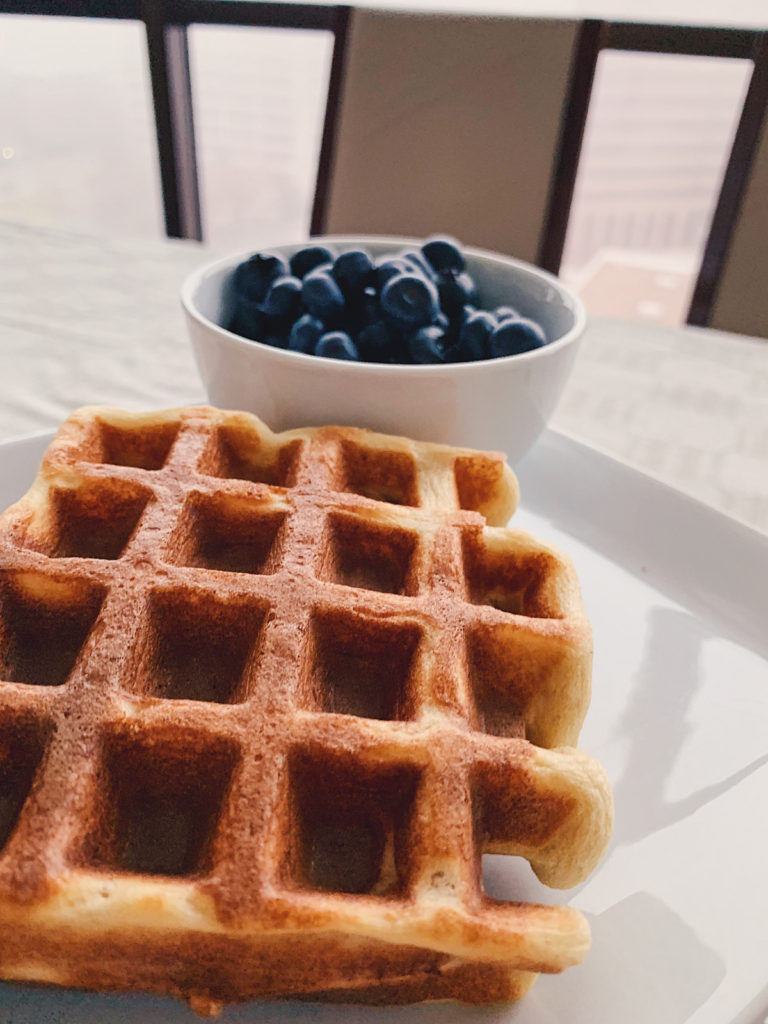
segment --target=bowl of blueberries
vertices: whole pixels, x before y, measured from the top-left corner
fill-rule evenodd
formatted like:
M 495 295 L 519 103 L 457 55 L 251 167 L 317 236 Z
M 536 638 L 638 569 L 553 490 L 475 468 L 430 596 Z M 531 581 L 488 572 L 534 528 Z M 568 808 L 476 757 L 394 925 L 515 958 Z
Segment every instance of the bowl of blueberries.
M 586 320 L 582 304 L 555 276 L 514 258 L 461 245 L 452 237 L 436 235 L 424 240 L 386 237 L 321 237 L 221 259 L 196 270 L 183 284 L 181 297 L 193 351 L 210 400 L 217 407 L 253 411 L 274 430 L 329 424 L 359 426 L 427 441 L 504 451 L 513 463 L 531 446 L 549 421 L 570 373 Z

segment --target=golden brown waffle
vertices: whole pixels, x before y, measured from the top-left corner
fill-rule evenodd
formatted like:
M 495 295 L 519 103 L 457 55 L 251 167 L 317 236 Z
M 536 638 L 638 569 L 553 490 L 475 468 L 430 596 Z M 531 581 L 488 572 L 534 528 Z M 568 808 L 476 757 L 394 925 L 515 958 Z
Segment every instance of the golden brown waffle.
M 205 1014 L 224 1002 L 278 996 L 376 1002 L 446 999 L 493 1003 L 520 996 L 538 972 L 557 971 L 582 959 L 590 941 L 585 919 L 573 908 L 495 901 L 482 892 L 481 853 L 521 854 L 548 885 L 568 887 L 582 880 L 598 861 L 610 832 L 611 800 L 603 770 L 573 746 L 589 701 L 591 641 L 572 567 L 562 555 L 523 532 L 501 528 L 517 504 L 517 483 L 501 457 L 339 427 L 273 434 L 253 416 L 198 407 L 142 415 L 90 407 L 63 424 L 29 493 L 0 519 L 0 977 L 100 989 L 140 989 L 180 995 Z

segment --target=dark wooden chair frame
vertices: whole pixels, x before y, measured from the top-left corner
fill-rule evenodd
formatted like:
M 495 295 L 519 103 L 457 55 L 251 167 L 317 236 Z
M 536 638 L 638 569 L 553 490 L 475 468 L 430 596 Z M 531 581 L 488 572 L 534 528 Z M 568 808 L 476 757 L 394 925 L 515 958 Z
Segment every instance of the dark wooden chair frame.
M 67 16 L 141 21 L 146 33 L 166 231 L 167 236 L 203 240 L 187 32 L 191 24 L 207 24 L 325 30 L 333 33 L 334 41 L 325 118 L 310 229 L 313 235 L 324 230 L 330 168 L 337 125 L 348 28 L 352 7 L 343 5 L 266 2 L 259 0 L 0 0 L 0 14 Z M 707 326 L 762 128 L 768 116 L 768 31 L 629 23 L 587 19 L 580 28 L 537 263 L 554 273 L 559 272 L 597 59 L 602 49 L 609 49 L 750 59 L 754 67 L 721 187 L 687 319 L 689 324 Z

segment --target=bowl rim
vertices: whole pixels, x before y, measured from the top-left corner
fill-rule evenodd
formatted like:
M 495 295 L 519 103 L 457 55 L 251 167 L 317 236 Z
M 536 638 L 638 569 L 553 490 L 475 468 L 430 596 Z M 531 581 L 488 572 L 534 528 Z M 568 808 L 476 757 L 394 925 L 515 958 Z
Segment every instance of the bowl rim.
M 418 375 L 483 372 L 491 368 L 513 364 L 520 366 L 544 358 L 571 345 L 580 339 L 587 325 L 587 314 L 584 302 L 555 275 L 526 261 L 494 251 L 472 246 L 460 246 L 465 255 L 508 266 L 550 284 L 569 302 L 575 320 L 571 328 L 554 341 L 527 352 L 479 360 L 451 363 L 377 363 L 358 360 L 343 360 L 274 347 L 263 342 L 245 338 L 223 327 L 202 314 L 194 302 L 194 297 L 203 279 L 228 266 L 234 269 L 239 263 L 258 252 L 295 249 L 303 246 L 329 244 L 341 245 L 354 244 L 364 248 L 366 244 L 401 246 L 410 245 L 421 246 L 426 240 L 404 236 L 338 234 L 310 236 L 297 242 L 278 242 L 218 257 L 198 267 L 186 276 L 180 288 L 180 298 L 183 309 L 189 317 L 230 344 L 248 351 L 256 347 L 271 358 L 311 366 L 334 367 L 340 372 L 358 373 L 372 372 L 394 376 L 414 373 Z

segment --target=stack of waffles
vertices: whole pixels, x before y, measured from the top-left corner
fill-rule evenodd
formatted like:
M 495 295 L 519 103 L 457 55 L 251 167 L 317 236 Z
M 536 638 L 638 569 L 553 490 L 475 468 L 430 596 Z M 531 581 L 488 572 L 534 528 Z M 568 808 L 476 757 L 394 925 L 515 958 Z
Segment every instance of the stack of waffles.
M 522 856 L 545 884 L 567 888 L 586 878 L 605 848 L 611 826 L 611 798 L 604 771 L 575 745 L 589 701 L 592 641 L 572 566 L 562 553 L 505 524 L 517 502 L 517 482 L 501 456 L 335 427 L 273 433 L 253 416 L 196 407 L 142 415 L 95 407 L 79 410 L 60 428 L 27 495 L 0 518 L 0 977 L 103 990 L 143 990 L 179 995 L 202 1015 L 255 996 L 383 1003 L 447 999 L 494 1003 L 519 997 L 537 975 L 580 962 L 589 946 L 589 926 L 573 907 L 493 900 L 482 889 L 481 857 L 486 852 Z

